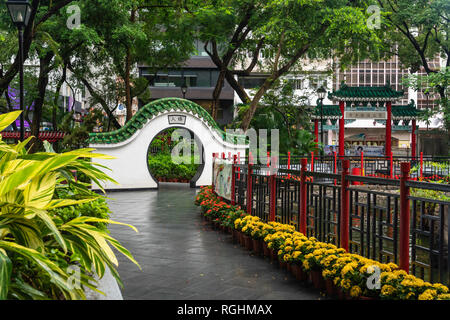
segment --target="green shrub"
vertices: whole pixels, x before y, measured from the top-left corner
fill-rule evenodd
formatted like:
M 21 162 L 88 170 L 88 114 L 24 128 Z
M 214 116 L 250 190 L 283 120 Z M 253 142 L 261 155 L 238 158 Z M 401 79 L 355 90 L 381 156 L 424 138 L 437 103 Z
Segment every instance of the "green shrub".
M 93 277 L 93 271 L 102 279 L 107 266 L 121 286 L 122 283 L 116 269 L 118 261 L 111 247 L 115 248 L 133 262 L 138 265 L 129 251 L 107 233 L 106 224 L 122 224 L 108 219 L 109 212 L 103 197 L 88 190 L 88 184 L 74 181 L 73 171 L 81 172 L 89 179 L 101 187 L 100 181 L 116 182 L 94 166 L 90 160 L 94 158 L 108 159 L 112 157 L 92 153 L 93 149 L 81 149 L 59 154 L 50 151 L 33 154 L 28 154 L 25 148 L 32 137 L 16 145 L 8 145 L 0 139 L 0 299 L 85 299 L 84 291 L 86 287 L 96 290 L 97 284 Z M 4 130 L 19 116 L 20 112 L 14 112 L 0 116 L 0 131 Z M 72 272 L 69 267 L 78 266 L 80 272 L 79 287 L 72 284 Z

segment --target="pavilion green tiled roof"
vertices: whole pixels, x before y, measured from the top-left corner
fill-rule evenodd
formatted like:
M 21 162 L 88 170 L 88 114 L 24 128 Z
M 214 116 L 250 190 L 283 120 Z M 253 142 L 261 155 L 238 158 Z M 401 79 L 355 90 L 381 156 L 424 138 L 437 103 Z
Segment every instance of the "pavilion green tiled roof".
M 410 104 L 406 105 L 393 105 L 392 108 L 392 118 L 395 120 L 401 119 L 402 120 L 407 120 L 416 119 L 421 116 L 421 111 L 417 109 L 415 105 L 414 100 L 411 100 Z
M 167 111 L 182 111 L 189 112 L 206 122 L 206 123 L 224 139 L 226 139 L 226 133 L 220 129 L 218 125 L 209 113 L 205 109 L 193 102 L 188 100 L 176 98 L 162 98 L 154 101 L 144 106 L 135 114 L 131 120 L 126 123 L 123 127 L 115 131 L 103 133 L 90 133 L 89 135 L 88 142 L 92 144 L 113 144 L 122 142 L 128 140 L 132 136 L 146 124 L 148 120 L 158 115 Z M 227 134 L 234 140 L 244 141 L 243 136 Z
M 404 91 L 396 91 L 391 88 L 389 84 L 384 86 L 370 87 L 350 87 L 345 84 L 341 84 L 340 89 L 329 94 L 329 99 L 333 100 L 344 101 L 394 101 L 399 99 L 404 96 Z
M 342 116 L 340 109 L 340 107 L 336 105 L 324 105 L 323 108 L 323 118 L 326 119 L 340 119 Z M 320 119 L 321 117 L 321 110 L 320 106 L 316 106 L 314 110 L 314 114 L 312 115 L 312 119 Z
M 414 100 L 411 100 L 410 104 L 406 105 L 392 105 L 392 120 L 409 120 L 416 119 L 420 117 L 421 111 L 416 108 Z M 336 119 L 340 119 L 342 115 L 339 106 L 335 105 L 323 105 L 323 118 L 332 120 Z M 319 106 L 314 108 L 314 112 L 311 118 L 315 120 L 316 119 L 320 120 L 321 116 L 321 111 Z M 350 110 L 352 109 L 346 106 L 346 110 Z

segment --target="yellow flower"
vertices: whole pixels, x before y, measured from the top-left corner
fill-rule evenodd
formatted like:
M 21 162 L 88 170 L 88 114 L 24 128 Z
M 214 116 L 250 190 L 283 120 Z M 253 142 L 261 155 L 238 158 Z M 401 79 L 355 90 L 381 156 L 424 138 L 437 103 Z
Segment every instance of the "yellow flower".
M 436 290 L 428 289 L 420 295 L 419 294 L 418 300 L 434 300 L 437 296 L 437 292 Z
M 343 279 L 340 284 L 341 287 L 346 290 L 350 289 L 351 285 L 351 281 L 347 279 Z
M 381 290 L 381 294 L 387 296 L 388 296 L 392 295 L 396 290 L 393 286 L 389 285 L 384 285 Z
M 360 287 L 358 286 L 353 286 L 350 291 L 350 296 L 353 297 L 359 297 L 361 295 L 362 291 Z

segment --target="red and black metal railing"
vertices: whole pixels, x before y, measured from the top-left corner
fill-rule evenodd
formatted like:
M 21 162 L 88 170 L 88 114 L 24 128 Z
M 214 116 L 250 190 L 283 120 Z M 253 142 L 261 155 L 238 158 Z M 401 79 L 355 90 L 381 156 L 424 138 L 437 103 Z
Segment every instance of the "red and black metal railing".
M 302 159 L 299 166 L 300 170 L 282 168 L 275 171 L 265 165 L 237 164 L 233 166 L 235 185 L 232 197 L 247 213 L 257 216 L 266 221 L 274 221 L 294 225 L 301 232 L 322 241 L 336 244 L 350 252 L 383 262 L 395 262 L 403 269 L 431 282 L 450 283 L 449 252 L 450 242 L 448 238 L 450 185 L 413 181 L 410 176 L 411 163 L 402 163 L 400 179 L 394 179 L 350 174 L 351 165 L 349 160 L 342 160 L 342 168 L 339 173 L 311 172 L 307 159 Z M 418 196 L 416 190 L 438 192 L 445 196 L 441 199 Z

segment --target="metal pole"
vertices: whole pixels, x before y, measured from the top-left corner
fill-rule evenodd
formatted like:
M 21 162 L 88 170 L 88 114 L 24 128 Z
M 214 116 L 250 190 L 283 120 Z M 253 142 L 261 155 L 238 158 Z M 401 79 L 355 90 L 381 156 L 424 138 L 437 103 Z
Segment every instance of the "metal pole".
M 324 134 L 323 129 L 323 99 L 320 99 L 321 115 L 321 122 L 320 127 L 321 125 L 321 139 L 322 149 L 324 145 L 324 141 L 323 134 Z M 320 153 L 321 155 L 321 159 L 322 161 L 323 152 L 323 148 Z
M 20 115 L 20 141 L 24 141 L 25 139 L 24 126 L 24 90 L 23 69 L 24 58 L 23 47 L 23 27 L 19 25 L 18 31 L 19 29 L 19 66 L 20 88 L 20 110 L 22 111 Z

